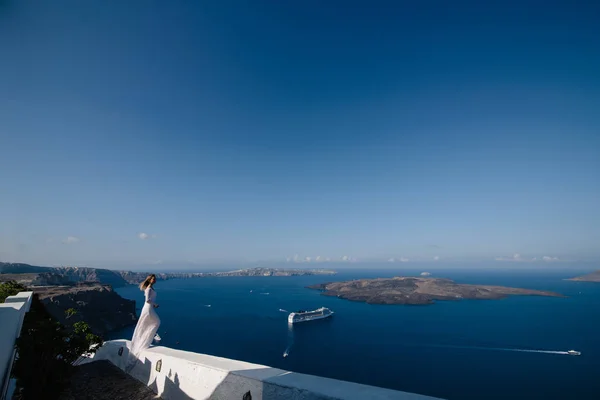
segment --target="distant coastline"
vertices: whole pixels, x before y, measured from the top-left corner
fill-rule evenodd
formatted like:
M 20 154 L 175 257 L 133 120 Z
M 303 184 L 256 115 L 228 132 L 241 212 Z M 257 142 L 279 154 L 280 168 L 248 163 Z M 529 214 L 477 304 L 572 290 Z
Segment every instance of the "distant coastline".
M 572 281 L 593 282 L 600 282 L 600 270 L 598 270 L 585 275 L 567 279 L 566 280 Z
M 484 285 L 460 284 L 448 279 L 433 278 L 395 277 L 396 278 L 364 279 L 342 282 L 326 283 L 308 286 L 309 289 L 321 290 L 325 296 L 333 296 L 352 301 L 365 302 L 371 304 L 390 304 L 423 305 L 432 304 L 436 301 L 454 301 L 466 299 L 500 299 L 513 295 L 547 296 L 552 297 L 566 297 L 561 294 L 553 292 L 509 287 Z
M 139 272 L 119 270 L 114 270 L 86 267 L 44 267 L 18 263 L 6 263 L 0 262 L 0 281 L 14 280 L 20 283 L 31 286 L 50 286 L 97 282 L 115 288 L 138 284 L 145 279 L 150 272 Z M 259 267 L 222 272 L 172 273 L 164 273 L 154 272 L 158 280 L 183 279 L 213 277 L 253 277 L 282 276 L 280 277 L 315 275 L 335 275 L 336 271 L 324 269 L 287 269 Z

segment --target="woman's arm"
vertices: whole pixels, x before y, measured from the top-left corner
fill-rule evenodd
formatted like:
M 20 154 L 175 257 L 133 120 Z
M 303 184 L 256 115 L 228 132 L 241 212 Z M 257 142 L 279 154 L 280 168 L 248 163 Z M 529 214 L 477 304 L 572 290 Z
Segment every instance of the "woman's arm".
M 145 302 L 151 305 L 152 307 L 157 308 L 158 308 L 158 304 L 152 301 L 150 297 L 150 291 L 153 290 L 149 287 L 145 289 Z
M 144 292 L 145 294 L 145 302 L 151 305 L 154 305 L 150 298 L 150 292 L 151 288 L 149 287 L 147 287 Z

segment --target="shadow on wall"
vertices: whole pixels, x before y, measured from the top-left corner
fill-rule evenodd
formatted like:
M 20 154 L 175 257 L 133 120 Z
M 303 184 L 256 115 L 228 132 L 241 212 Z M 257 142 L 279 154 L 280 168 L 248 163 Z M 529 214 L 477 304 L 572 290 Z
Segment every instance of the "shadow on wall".
M 173 374 L 170 369 L 168 374 L 154 374 L 156 375 L 152 380 L 152 370 L 157 368 L 157 363 L 152 363 L 149 359 L 145 358 L 143 364 L 138 361 L 135 367 L 135 372 L 134 377 L 142 382 L 146 383 L 155 393 L 160 393 L 162 398 L 172 400 L 195 400 L 180 388 L 180 381 L 177 373 Z M 163 379 L 163 381 L 159 383 L 158 379 Z M 160 388 L 163 389 L 161 393 Z
M 164 383 L 163 396 L 167 399 L 175 398 L 177 399 L 184 400 L 193 399 L 190 397 L 184 392 L 180 388 L 180 383 L 179 378 L 177 373 L 175 373 L 172 380 L 168 378 L 165 378 Z M 172 376 L 171 371 L 170 370 L 168 376 Z
M 215 389 L 209 398 L 210 400 L 222 399 L 259 400 L 272 400 L 287 399 L 302 400 L 335 399 L 332 397 L 324 396 L 308 390 L 296 387 L 305 375 L 295 373 L 274 368 L 266 367 L 256 369 L 233 371 L 229 372 L 225 378 Z
M 217 384 L 213 391 L 209 394 L 201 389 L 199 394 L 186 393 L 181 388 L 179 376 L 170 369 L 168 373 L 156 374 L 157 362 L 153 362 L 145 358 L 143 364 L 140 362 L 136 365 L 134 377 L 145 383 L 164 400 L 278 400 L 282 399 L 305 400 L 360 399 L 371 399 L 373 394 L 363 390 L 373 390 L 373 388 L 365 387 L 353 387 L 346 390 L 335 389 L 335 382 L 319 382 L 328 386 L 327 393 L 312 391 L 306 388 L 315 386 L 315 377 L 268 367 L 254 369 L 230 371 L 221 382 Z M 408 400 L 417 398 L 410 394 L 406 394 Z M 388 397 L 404 399 L 406 397 Z
M 298 384 L 298 380 L 301 375 L 269 367 L 247 370 L 231 371 L 226 376 L 207 397 L 192 397 L 181 389 L 179 376 L 171 370 L 166 374 L 156 374 L 157 363 L 145 358 L 142 364 L 139 360 L 134 369 L 134 377 L 145 383 L 156 393 L 160 393 L 161 398 L 167 400 L 215 400 L 220 399 L 237 400 L 278 400 L 282 399 L 309 400 L 325 399 L 325 396 L 320 396 L 316 393 L 294 387 Z
M 9 378 L 10 378 L 9 374 L 12 368 L 13 358 L 15 351 L 15 342 L 21 318 L 21 311 L 8 304 L 0 306 L 0 321 L 2 325 L 2 330 L 0 334 L 0 398 L 3 398 L 5 388 L 7 387 Z
M 344 382 L 287 371 L 269 367 L 231 371 L 217 386 L 208 399 L 213 400 L 221 399 L 262 400 L 278 400 L 282 399 L 305 400 L 334 400 L 339 399 L 358 400 L 375 399 L 418 400 L 435 400 L 435 398 L 412 393 L 408 393 L 347 382 Z
M 346 399 L 358 400 L 371 399 L 433 400 L 434 398 L 421 395 L 368 386 L 291 372 L 271 367 L 262 367 L 224 371 L 223 369 L 206 366 L 186 367 L 174 361 L 172 357 L 163 354 L 161 358 L 153 360 L 145 357 L 139 359 L 129 374 L 150 388 L 164 400 L 277 400 L 281 399 L 306 400 L 323 400 Z M 120 347 L 118 358 L 112 358 L 122 366 L 127 356 L 125 348 Z M 175 372 L 174 367 L 183 367 Z M 159 352 L 152 354 L 161 356 Z

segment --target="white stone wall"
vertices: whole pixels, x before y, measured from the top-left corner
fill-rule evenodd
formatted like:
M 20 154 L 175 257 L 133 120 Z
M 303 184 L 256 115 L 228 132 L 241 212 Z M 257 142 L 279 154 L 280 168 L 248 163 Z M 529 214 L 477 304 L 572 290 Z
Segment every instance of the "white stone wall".
M 162 347 L 152 347 L 144 352 L 136 365 L 130 372 L 132 376 L 149 386 L 165 400 L 211 399 L 266 400 L 284 399 L 295 400 L 333 400 L 337 399 L 358 400 L 434 400 L 430 397 L 380 388 L 291 372 L 260 365 Z M 103 359 L 109 360 L 124 370 L 127 363 L 129 341 L 117 340 L 106 342 L 97 352 L 92 359 L 86 359 L 83 363 Z
M 20 335 L 22 325 L 25 313 L 29 311 L 32 299 L 33 292 L 22 292 L 14 296 L 10 296 L 6 298 L 5 303 L 0 304 L 0 386 L 0 399 L 11 398 L 14 387 L 14 381 L 11 385 L 10 375 L 15 354 L 15 341 Z

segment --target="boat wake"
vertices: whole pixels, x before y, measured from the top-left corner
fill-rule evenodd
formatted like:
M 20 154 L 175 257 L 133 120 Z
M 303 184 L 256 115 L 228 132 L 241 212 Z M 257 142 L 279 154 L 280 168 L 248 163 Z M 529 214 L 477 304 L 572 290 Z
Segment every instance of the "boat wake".
M 208 308 L 209 308 L 212 306 L 209 304 L 207 305 L 204 306 Z
M 543 350 L 523 349 L 515 349 L 505 348 L 507 349 L 502 348 L 497 350 L 501 350 L 508 351 L 527 352 L 538 353 L 555 354 L 564 355 L 568 355 L 570 354 L 566 351 L 557 351 Z
M 538 353 L 550 354 L 565 355 L 569 355 L 571 354 L 567 351 L 542 350 L 530 349 L 506 348 L 493 347 L 473 346 L 444 345 L 434 345 L 433 347 L 455 348 L 460 349 L 490 350 L 491 351 L 510 351 L 515 352 Z
M 290 312 L 284 309 L 279 309 L 280 312 L 288 313 Z
M 270 293 L 268 292 L 264 292 L 266 293 L 259 293 L 262 295 L 270 295 Z
M 293 324 L 288 324 L 288 343 L 287 347 L 284 352 L 283 355 L 284 358 L 288 356 L 291 350 L 294 343 L 294 337 L 293 328 Z

